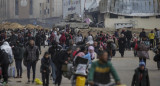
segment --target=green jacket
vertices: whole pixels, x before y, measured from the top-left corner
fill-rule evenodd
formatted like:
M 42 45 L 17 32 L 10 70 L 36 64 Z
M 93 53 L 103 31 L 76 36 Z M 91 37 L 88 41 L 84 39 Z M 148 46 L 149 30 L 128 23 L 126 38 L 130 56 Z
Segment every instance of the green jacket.
M 110 73 L 111 73 L 116 82 L 120 81 L 120 79 L 115 69 L 112 65 L 113 64 L 109 61 L 105 63 L 101 63 L 100 61 L 95 61 L 97 62 L 92 63 L 92 65 L 89 72 L 88 77 L 88 81 L 91 82 L 103 84 L 107 84 L 110 83 Z

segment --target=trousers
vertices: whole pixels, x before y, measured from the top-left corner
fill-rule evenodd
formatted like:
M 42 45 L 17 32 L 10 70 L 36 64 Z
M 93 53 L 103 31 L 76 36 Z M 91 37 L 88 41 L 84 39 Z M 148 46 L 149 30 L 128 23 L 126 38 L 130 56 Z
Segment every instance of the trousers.
M 42 75 L 43 86 L 49 86 L 49 73 L 47 72 L 43 72 Z
M 22 60 L 15 60 L 16 67 L 17 71 L 17 76 L 22 76 Z
M 28 62 L 27 65 L 27 77 L 29 81 L 30 79 L 30 70 L 32 67 L 33 75 L 33 81 L 35 79 L 35 75 L 36 67 L 36 62 Z

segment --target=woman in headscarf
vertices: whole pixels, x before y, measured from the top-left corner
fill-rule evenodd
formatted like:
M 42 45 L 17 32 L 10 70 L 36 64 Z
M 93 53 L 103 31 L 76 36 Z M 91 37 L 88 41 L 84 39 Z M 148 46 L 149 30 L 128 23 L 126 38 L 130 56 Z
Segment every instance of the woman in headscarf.
M 87 59 L 88 59 L 91 65 L 92 61 L 94 61 L 97 59 L 97 55 L 94 50 L 94 47 L 93 46 L 89 46 L 88 50 L 88 54 L 83 57 Z
M 1 50 L 3 50 L 11 57 L 13 57 L 13 53 L 11 48 L 8 42 L 6 40 L 6 43 L 5 41 L 1 47 Z

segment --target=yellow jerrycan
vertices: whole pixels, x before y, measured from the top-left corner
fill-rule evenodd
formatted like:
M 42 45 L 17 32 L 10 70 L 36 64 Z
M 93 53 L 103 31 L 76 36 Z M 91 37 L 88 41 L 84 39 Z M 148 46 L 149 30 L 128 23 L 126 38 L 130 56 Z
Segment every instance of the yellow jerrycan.
M 83 76 L 77 76 L 76 81 L 76 86 L 85 86 L 86 80 L 87 79 Z

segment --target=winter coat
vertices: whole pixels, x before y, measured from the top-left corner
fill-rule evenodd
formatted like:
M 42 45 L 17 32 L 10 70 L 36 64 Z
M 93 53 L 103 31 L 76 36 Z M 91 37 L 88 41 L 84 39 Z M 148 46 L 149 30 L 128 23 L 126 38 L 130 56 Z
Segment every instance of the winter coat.
M 9 63 L 8 54 L 4 51 L 6 50 L 1 50 L 0 48 L 0 64 L 3 65 L 8 65 Z
M 138 68 L 135 70 L 135 74 L 133 76 L 132 82 L 131 86 L 146 86 L 150 86 L 149 75 L 148 74 L 148 70 L 146 67 L 143 72 L 142 70 L 141 72 L 140 68 Z M 142 74 L 142 77 L 140 77 L 140 74 Z M 140 81 L 140 79 L 141 79 L 141 80 Z M 142 85 L 140 85 L 140 84 L 141 84 Z
M 12 35 L 10 38 L 11 43 L 16 43 L 16 42 L 18 38 L 16 35 Z
M 120 52 L 122 49 L 124 52 L 126 44 L 126 39 L 124 38 L 119 38 L 118 43 Z
M 131 40 L 132 38 L 132 32 L 131 31 L 127 31 L 125 35 L 126 35 L 127 40 Z
M 42 74 L 44 70 L 48 73 L 50 73 L 50 58 L 45 58 L 44 56 L 41 60 L 41 66 L 40 71 Z
M 156 39 L 160 38 L 160 31 L 156 31 L 155 36 L 155 38 L 158 38 Z
M 25 62 L 35 62 L 39 60 L 39 50 L 37 46 L 30 47 L 32 46 L 27 46 L 24 53 L 24 58 Z
M 42 39 L 41 35 L 39 34 L 36 35 L 36 39 L 35 43 L 37 46 L 41 45 Z
M 66 38 L 64 32 L 60 38 L 60 43 L 62 44 L 66 42 Z
M 61 51 L 58 56 L 57 61 L 56 59 L 57 63 L 55 64 L 57 68 L 61 68 L 64 63 L 65 65 L 65 61 L 68 61 L 68 57 L 70 57 L 70 54 L 67 53 L 67 51 Z
M 146 32 L 141 32 L 139 36 L 140 38 L 145 37 L 146 37 Z
M 15 46 L 13 49 L 13 53 L 15 61 L 16 60 L 22 60 L 23 58 L 24 51 L 23 46 L 17 45 L 19 46 Z
M 148 50 L 149 52 L 150 46 L 149 41 L 142 41 L 139 43 L 138 44 L 137 56 L 140 58 L 144 58 L 149 59 L 149 55 Z
M 60 43 L 60 39 L 61 35 L 56 35 L 55 37 L 55 41 L 58 43 Z
M 59 46 L 53 46 L 51 47 L 50 47 L 48 51 L 51 55 L 51 59 L 54 63 L 58 62 L 56 61 L 57 59 L 57 55 L 61 50 L 62 48 Z

